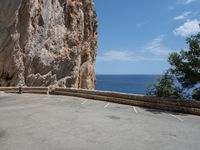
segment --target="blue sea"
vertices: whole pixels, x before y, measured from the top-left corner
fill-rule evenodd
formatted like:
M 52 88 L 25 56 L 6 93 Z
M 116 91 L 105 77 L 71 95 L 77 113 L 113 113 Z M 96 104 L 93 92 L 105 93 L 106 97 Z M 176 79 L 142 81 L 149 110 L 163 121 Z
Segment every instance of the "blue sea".
M 145 95 L 147 86 L 151 83 L 156 83 L 158 78 L 162 77 L 160 76 L 162 75 L 97 75 L 96 78 L 97 79 L 96 84 L 96 90 L 111 91 L 126 93 L 136 94 L 140 94 Z

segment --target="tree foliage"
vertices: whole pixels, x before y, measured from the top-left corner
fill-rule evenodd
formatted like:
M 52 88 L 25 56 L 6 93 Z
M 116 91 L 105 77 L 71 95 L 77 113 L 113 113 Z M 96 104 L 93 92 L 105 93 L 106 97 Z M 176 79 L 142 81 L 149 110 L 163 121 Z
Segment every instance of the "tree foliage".
M 186 39 L 186 41 L 189 46 L 189 50 L 182 50 L 178 53 L 174 53 L 170 54 L 168 60 L 171 66 L 167 71 L 164 76 L 160 79 L 159 80 L 157 84 L 154 84 L 147 88 L 147 95 L 163 97 L 181 98 L 185 98 L 192 97 L 193 99 L 200 100 L 200 33 L 197 34 L 192 36 Z M 192 91 L 189 97 L 185 92 L 190 91 L 188 90 L 193 90 L 193 93 Z

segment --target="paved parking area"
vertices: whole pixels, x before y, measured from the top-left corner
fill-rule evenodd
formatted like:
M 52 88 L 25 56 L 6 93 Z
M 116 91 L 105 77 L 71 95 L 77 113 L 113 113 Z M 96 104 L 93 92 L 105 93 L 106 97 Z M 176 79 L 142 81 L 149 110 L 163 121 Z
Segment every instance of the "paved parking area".
M 91 100 L 73 97 L 23 94 L 25 95 L 9 94 L 0 93 L 0 150 L 162 150 L 200 150 L 200 117 L 186 114 L 176 114 L 147 109 L 110 103 Z

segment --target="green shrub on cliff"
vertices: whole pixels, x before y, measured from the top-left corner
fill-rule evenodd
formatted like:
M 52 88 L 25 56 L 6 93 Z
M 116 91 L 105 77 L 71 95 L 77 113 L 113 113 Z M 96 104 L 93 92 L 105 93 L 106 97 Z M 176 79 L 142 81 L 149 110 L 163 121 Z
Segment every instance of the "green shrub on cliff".
M 179 98 L 191 99 L 192 98 L 196 100 L 200 100 L 200 33 L 197 34 L 190 37 L 186 39 L 188 46 L 189 44 L 189 50 L 182 50 L 178 53 L 174 53 L 170 54 L 168 60 L 171 66 L 164 75 L 161 79 L 159 79 L 158 83 L 152 85 L 147 88 L 147 95 L 154 96 L 164 97 Z

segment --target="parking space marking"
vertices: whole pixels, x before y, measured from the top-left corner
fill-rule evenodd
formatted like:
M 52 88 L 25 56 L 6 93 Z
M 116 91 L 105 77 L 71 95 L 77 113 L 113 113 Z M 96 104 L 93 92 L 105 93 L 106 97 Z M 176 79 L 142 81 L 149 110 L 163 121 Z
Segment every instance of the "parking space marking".
M 107 103 L 104 107 L 105 108 L 107 108 L 110 104 L 111 103 Z
M 179 117 L 172 114 L 169 115 L 177 119 L 182 122 L 185 121 L 183 119 Z
M 88 100 L 86 100 L 81 103 L 82 105 L 86 103 Z
M 2 91 L 0 91 L 0 96 L 2 96 L 6 94 Z
M 133 110 L 134 108 L 135 113 L 139 113 L 138 112 L 135 106 L 133 106 Z

